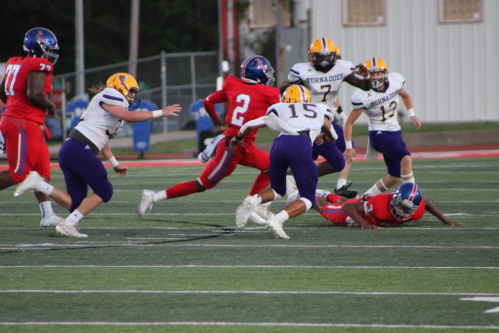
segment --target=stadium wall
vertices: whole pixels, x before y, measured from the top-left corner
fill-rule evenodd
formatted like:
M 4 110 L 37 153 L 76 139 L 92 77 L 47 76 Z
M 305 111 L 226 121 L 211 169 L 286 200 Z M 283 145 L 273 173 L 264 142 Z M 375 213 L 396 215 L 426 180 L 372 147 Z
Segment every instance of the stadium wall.
M 482 21 L 475 23 L 462 23 L 440 24 L 438 18 L 438 0 L 386 0 L 386 24 L 382 26 L 365 26 L 347 27 L 342 24 L 342 0 L 310 0 L 312 39 L 322 36 L 328 37 L 340 48 L 343 59 L 358 64 L 374 56 L 380 57 L 387 63 L 389 71 L 402 73 L 406 80 L 406 88 L 413 100 L 415 112 L 422 121 L 433 122 L 499 121 L 499 114 L 497 107 L 499 100 L 499 0 L 483 0 Z M 347 112 L 351 109 L 350 97 L 355 89 L 344 83 L 339 99 Z M 362 121 L 366 122 L 366 117 L 362 116 Z

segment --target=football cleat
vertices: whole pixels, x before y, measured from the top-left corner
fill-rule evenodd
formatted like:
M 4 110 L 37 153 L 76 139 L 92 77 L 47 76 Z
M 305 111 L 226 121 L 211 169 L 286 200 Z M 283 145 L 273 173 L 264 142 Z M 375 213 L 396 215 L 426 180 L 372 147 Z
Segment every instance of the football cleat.
M 297 191 L 297 187 L 296 182 L 293 175 L 287 175 L 286 178 L 286 192 L 288 196 L 292 194 L 296 191 Z
M 153 197 L 155 193 L 154 191 L 150 190 L 144 190 L 142 193 L 142 199 L 138 206 L 138 208 L 137 213 L 138 217 L 142 217 L 145 213 L 147 209 L 152 210 L 152 209 L 154 202 Z
M 86 234 L 80 233 L 78 229 L 77 230 L 77 225 L 67 224 L 66 224 L 64 219 L 62 219 L 62 220 L 56 227 L 56 231 L 61 234 L 69 237 L 73 237 L 84 238 L 89 236 Z
M 327 196 L 332 193 L 330 192 L 325 190 L 317 189 L 316 191 L 316 195 L 319 196 L 326 201 L 327 201 Z
M 268 221 L 267 219 L 267 226 L 268 228 L 275 236 L 277 238 L 289 239 L 290 238 L 284 231 L 282 227 L 282 224 L 274 217 L 276 216 L 272 216 Z
M 61 221 L 62 223 L 64 219 L 60 217 L 55 214 L 51 214 L 53 215 L 50 215 L 41 219 L 40 223 L 40 227 L 56 227 Z
M 358 191 L 352 190 L 348 190 L 348 188 L 354 183 L 351 183 L 347 185 L 344 185 L 340 188 L 339 189 L 335 189 L 334 192 L 337 195 L 339 195 L 347 198 L 350 199 L 356 198 L 358 195 Z
M 35 171 L 31 171 L 29 174 L 22 183 L 19 184 L 15 191 L 14 196 L 15 197 L 19 197 L 28 191 L 34 191 L 39 181 L 43 180 L 41 176 Z
M 244 228 L 248 220 L 250 215 L 257 206 L 258 205 L 256 195 L 254 196 L 248 196 L 238 208 L 237 207 L 236 214 L 236 224 L 238 228 Z
M 266 224 L 266 221 L 274 214 L 270 211 L 269 207 L 271 203 L 272 202 L 268 202 L 257 206 L 251 213 L 248 219 L 257 224 Z

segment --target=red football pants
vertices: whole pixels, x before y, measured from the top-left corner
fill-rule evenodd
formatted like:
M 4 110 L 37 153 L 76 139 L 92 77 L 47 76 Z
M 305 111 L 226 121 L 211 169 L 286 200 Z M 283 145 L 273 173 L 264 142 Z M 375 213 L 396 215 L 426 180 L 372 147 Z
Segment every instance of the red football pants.
M 43 133 L 39 123 L 25 119 L 17 118 L 8 116 L 4 116 L 1 122 L 0 129 L 5 139 L 7 159 L 9 166 L 9 171 L 13 178 L 15 184 L 21 183 L 32 170 L 37 171 L 41 176 L 50 180 L 50 156 L 48 148 L 44 140 Z

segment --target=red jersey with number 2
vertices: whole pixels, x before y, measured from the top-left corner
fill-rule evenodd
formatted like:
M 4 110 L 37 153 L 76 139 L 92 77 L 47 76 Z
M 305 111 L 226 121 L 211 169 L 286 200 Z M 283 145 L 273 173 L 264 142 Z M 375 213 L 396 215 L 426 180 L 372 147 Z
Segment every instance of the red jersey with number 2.
M 222 89 L 215 92 L 210 95 L 203 101 L 205 109 L 212 119 L 217 117 L 214 104 L 229 101 L 229 107 L 225 121 L 228 126 L 224 134 L 229 137 L 235 136 L 243 125 L 249 121 L 265 116 L 268 108 L 272 105 L 280 102 L 279 93 L 279 89 L 261 84 L 249 84 L 234 76 L 228 76 L 223 84 Z M 258 128 L 243 138 L 245 142 L 253 143 L 255 141 Z
M 28 74 L 33 71 L 41 71 L 47 73 L 45 84 L 43 91 L 46 97 L 52 86 L 52 77 L 53 65 L 47 60 L 42 58 L 28 57 L 19 57 L 10 58 L 5 68 L 5 92 L 7 96 L 6 110 L 4 115 L 19 118 L 31 120 L 43 124 L 45 117 L 45 108 L 34 105 L 27 96 L 28 84 Z

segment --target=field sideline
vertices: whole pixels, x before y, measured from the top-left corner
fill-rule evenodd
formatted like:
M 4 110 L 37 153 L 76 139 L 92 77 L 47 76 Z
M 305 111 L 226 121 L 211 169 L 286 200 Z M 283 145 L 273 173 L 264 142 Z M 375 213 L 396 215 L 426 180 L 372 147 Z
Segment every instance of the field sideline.
M 250 168 L 238 167 L 233 175 L 210 191 L 157 204 L 140 220 L 135 214 L 142 189 L 161 190 L 180 182 L 195 179 L 203 168 L 197 165 L 171 166 L 132 166 L 124 180 L 110 175 L 115 191 L 111 202 L 102 205 L 79 223 L 81 231 L 90 235 L 87 239 L 75 239 L 58 236 L 53 229 L 38 228 L 40 213 L 34 196 L 29 193 L 17 199 L 13 197 L 14 187 L 0 192 L 0 332 L 228 332 L 487 332 L 499 330 L 499 157 L 414 159 L 414 173 L 424 197 L 434 202 L 450 219 L 468 224 L 466 228 L 448 227 L 429 215 L 401 227 L 372 230 L 334 227 L 313 210 L 284 224 L 290 240 L 276 240 L 265 228 L 249 223 L 247 228 L 240 230 L 235 227 L 235 209 L 246 196 L 257 173 Z M 352 187 L 362 192 L 387 173 L 384 162 L 355 162 L 351 173 Z M 319 188 L 332 189 L 336 182 L 336 175 L 320 178 Z M 64 188 L 64 181 L 60 170 L 54 167 L 52 184 Z M 284 207 L 282 199 L 270 207 L 275 212 Z M 60 216 L 68 214 L 55 203 L 54 208 Z

